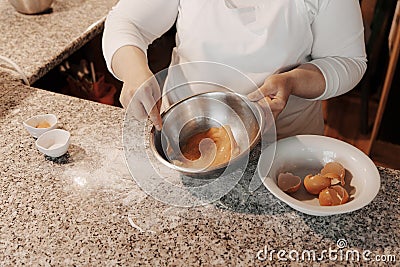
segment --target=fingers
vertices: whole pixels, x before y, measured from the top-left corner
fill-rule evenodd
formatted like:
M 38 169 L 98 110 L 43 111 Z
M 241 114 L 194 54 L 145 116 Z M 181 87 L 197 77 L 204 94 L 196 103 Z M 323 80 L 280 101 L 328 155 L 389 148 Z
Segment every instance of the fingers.
M 157 130 L 161 130 L 162 126 L 162 121 L 158 106 L 157 107 L 157 102 L 152 93 L 146 90 L 141 97 L 142 97 L 141 101 L 142 105 L 144 108 L 149 117 L 149 118 L 153 123 Z
M 150 85 L 151 92 L 155 101 L 158 102 L 161 100 L 161 91 L 158 83 L 154 76 L 153 76 L 149 82 L 149 87 Z
M 136 119 L 141 121 L 145 120 L 148 116 L 148 115 L 145 109 L 141 103 L 137 103 L 134 109 L 132 109 L 132 114 Z
M 121 92 L 119 99 L 121 104 L 124 109 L 127 109 L 130 101 L 131 101 L 133 93 L 131 93 L 129 89 L 127 89 L 125 85 L 124 85 Z
M 277 117 L 279 113 L 277 112 L 274 113 L 270 108 L 270 106 L 266 98 L 264 98 L 257 102 L 261 108 L 263 112 L 265 120 L 264 121 L 264 126 L 262 130 L 263 133 L 265 133 L 271 129 L 271 127 L 275 127 L 275 120 Z M 268 99 L 271 101 L 272 101 L 269 97 Z
M 149 112 L 150 119 L 153 123 L 155 125 L 156 129 L 160 131 L 162 127 L 162 121 L 160 113 L 161 105 L 162 104 L 161 99 L 161 91 L 159 86 L 157 80 L 153 77 L 151 81 L 151 91 L 153 96 L 154 106 L 151 110 L 150 114 Z
M 253 99 L 248 98 L 250 99 L 250 100 L 258 103 L 264 112 L 265 116 L 266 115 L 270 114 L 270 110 L 271 111 L 275 119 L 276 119 L 278 115 L 282 112 L 286 105 L 287 99 L 288 98 L 278 92 L 275 96 L 273 95 L 269 95 L 260 97 L 261 92 L 258 90 L 252 93 L 251 92 Z
M 276 87 L 268 81 L 271 79 L 267 80 L 266 80 L 263 85 L 256 90 L 246 96 L 248 97 L 250 101 L 254 101 L 254 102 L 258 101 L 267 96 L 273 96 L 276 92 Z
M 278 115 L 283 109 L 284 107 L 284 104 L 282 108 L 282 104 L 281 102 L 278 98 L 274 98 L 274 96 L 263 95 L 260 90 L 257 90 L 248 95 L 249 100 L 255 102 L 256 102 L 260 105 L 263 110 L 265 115 L 269 114 L 269 109 L 273 114 L 276 119 Z
M 134 85 L 124 84 L 121 92 L 120 99 L 121 105 L 126 109 L 131 105 L 130 111 L 135 118 L 139 120 L 144 120 L 149 117 L 149 118 L 155 126 L 157 130 L 161 130 L 162 125 L 162 121 L 161 116 L 159 111 L 161 104 L 161 92 L 157 82 L 154 78 L 150 78 L 143 84 L 137 89 Z
M 251 92 L 253 93 L 248 94 L 247 96 L 250 101 L 254 101 L 255 102 L 260 100 L 265 97 L 263 93 L 259 90 L 261 89 L 256 89 L 258 90 Z
M 280 113 L 279 110 L 276 109 L 274 104 L 273 99 L 272 99 L 268 97 L 264 97 L 265 101 L 262 101 L 262 100 L 258 102 L 261 106 L 260 102 L 264 103 L 264 107 L 265 105 L 269 105 L 268 106 L 274 117 L 276 119 L 279 113 Z M 265 113 L 268 114 L 268 111 Z M 265 110 L 265 107 L 264 108 Z
M 150 119 L 153 123 L 155 127 L 158 131 L 160 131 L 162 127 L 162 121 L 160 113 L 158 107 L 157 109 L 157 105 L 154 105 L 149 114 L 149 117 Z
M 133 97 L 134 91 L 134 90 L 126 85 L 124 85 L 120 96 L 120 102 L 123 107 L 123 108 L 128 109 L 128 105 L 129 106 L 135 107 L 130 109 L 130 110 L 135 118 L 139 120 L 143 120 L 147 118 L 148 116 L 146 111 L 144 107 L 137 97 Z
M 286 105 L 288 99 L 291 93 L 291 90 L 287 80 L 283 75 L 275 74 L 277 75 L 272 75 L 267 78 L 262 86 L 255 91 L 247 95 L 250 101 L 258 102 L 261 106 L 265 106 L 265 102 L 267 103 L 275 118 L 282 112 Z M 261 102 L 263 100 L 264 104 Z
M 161 111 L 161 109 L 162 103 L 161 99 L 157 101 L 157 108 L 160 113 Z

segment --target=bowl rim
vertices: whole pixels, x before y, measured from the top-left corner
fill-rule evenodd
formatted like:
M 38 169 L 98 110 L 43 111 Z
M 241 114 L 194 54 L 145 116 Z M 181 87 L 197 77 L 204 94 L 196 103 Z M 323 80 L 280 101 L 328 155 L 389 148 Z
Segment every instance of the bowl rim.
M 40 136 L 38 138 L 35 142 L 36 147 L 45 151 L 54 151 L 61 148 L 62 147 L 68 146 L 70 141 L 71 135 L 69 131 L 62 129 L 52 129 L 44 133 Z M 44 140 L 43 139 L 47 138 L 47 136 L 55 132 L 59 132 L 64 135 L 65 133 L 66 135 L 66 142 L 60 147 L 53 149 L 49 149 L 44 147 L 39 143 Z
M 22 122 L 22 124 L 24 127 L 32 137 L 37 138 L 38 138 L 43 134 L 47 132 L 56 128 L 58 123 L 58 119 L 56 115 L 54 114 L 49 113 L 47 114 L 40 114 L 30 117 Z M 45 120 L 49 117 L 54 120 L 54 122 L 50 124 L 50 127 L 44 128 L 37 128 L 31 125 L 30 126 L 30 121 L 37 119 L 43 118 Z
M 50 129 L 50 128 L 55 126 L 58 122 L 58 119 L 56 115 L 51 113 L 46 113 L 48 114 L 39 114 L 32 116 L 27 119 L 23 121 L 23 125 L 28 128 L 37 129 Z M 39 118 L 47 118 L 45 117 L 50 117 L 55 119 L 55 122 L 52 124 L 50 124 L 50 127 L 46 128 L 37 128 L 29 124 L 29 121 Z
M 170 168 L 186 174 L 193 175 L 191 174 L 200 175 L 206 175 L 215 171 L 223 168 L 229 166 L 229 163 L 234 160 L 242 157 L 250 152 L 260 140 L 263 130 L 265 126 L 265 122 L 264 113 L 261 107 L 256 103 L 251 101 L 244 95 L 235 92 L 229 91 L 214 91 L 210 92 L 205 92 L 192 95 L 188 97 L 184 98 L 168 107 L 168 109 L 161 113 L 161 119 L 170 111 L 175 107 L 180 104 L 192 98 L 204 95 L 226 94 L 230 94 L 238 97 L 244 101 L 247 105 L 251 105 L 258 111 L 258 117 L 256 114 L 255 116 L 259 126 L 256 136 L 250 144 L 248 149 L 241 152 L 237 155 L 226 162 L 209 168 L 199 169 L 195 169 L 182 167 L 175 165 L 168 161 L 163 158 L 157 151 L 154 140 L 155 130 L 156 132 L 155 126 L 153 125 L 150 132 L 149 142 L 150 148 L 156 158 L 165 165 Z

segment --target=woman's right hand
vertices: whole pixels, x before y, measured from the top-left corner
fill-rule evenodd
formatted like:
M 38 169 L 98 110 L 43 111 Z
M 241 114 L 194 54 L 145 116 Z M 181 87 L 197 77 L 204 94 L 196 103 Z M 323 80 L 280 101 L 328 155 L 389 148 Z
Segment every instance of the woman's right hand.
M 123 46 L 116 51 L 112 60 L 112 68 L 116 76 L 123 81 L 123 85 L 120 97 L 120 102 L 125 109 L 129 109 L 138 120 L 146 120 L 149 116 L 158 131 L 162 129 L 162 122 L 160 114 L 161 98 L 161 91 L 157 81 L 150 69 L 147 63 L 147 59 L 145 53 L 135 46 Z
M 132 112 L 134 117 L 139 120 L 144 120 L 149 117 L 153 123 L 157 130 L 161 130 L 162 126 L 162 122 L 160 114 L 161 98 L 161 91 L 157 81 L 153 74 L 150 71 L 148 72 L 136 77 L 135 81 L 124 81 L 120 97 L 120 101 L 123 107 L 127 110 L 129 105 L 129 111 Z

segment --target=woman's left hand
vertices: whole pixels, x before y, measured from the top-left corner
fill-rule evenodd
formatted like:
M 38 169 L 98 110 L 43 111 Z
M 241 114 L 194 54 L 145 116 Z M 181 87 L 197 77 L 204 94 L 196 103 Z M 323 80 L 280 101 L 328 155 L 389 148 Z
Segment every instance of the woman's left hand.
M 257 102 L 263 109 L 267 109 L 266 104 L 268 104 L 275 118 L 282 112 L 285 107 L 289 97 L 292 93 L 292 89 L 289 77 L 284 73 L 279 74 L 274 74 L 268 77 L 265 81 L 263 85 L 255 91 L 247 95 L 250 101 Z
M 288 71 L 276 74 L 273 74 L 267 78 L 261 87 L 248 95 L 250 101 L 258 102 L 264 110 L 268 110 L 267 103 L 276 119 L 286 106 L 288 99 L 291 94 L 298 97 L 309 99 L 313 99 L 322 95 L 325 90 L 326 84 L 324 76 L 317 66 L 306 63 Z

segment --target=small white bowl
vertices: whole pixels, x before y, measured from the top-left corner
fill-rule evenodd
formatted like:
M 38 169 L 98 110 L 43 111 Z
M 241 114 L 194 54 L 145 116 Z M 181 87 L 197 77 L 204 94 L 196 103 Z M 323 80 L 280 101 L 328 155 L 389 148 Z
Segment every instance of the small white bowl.
M 357 148 L 349 144 L 339 140 L 328 137 L 313 135 L 300 135 L 279 140 L 277 143 L 275 155 L 271 168 L 263 163 L 274 154 L 273 145 L 264 150 L 259 160 L 258 169 L 259 174 L 268 190 L 279 199 L 298 211 L 311 215 L 322 216 L 346 213 L 357 210 L 367 205 L 375 198 L 380 188 L 380 176 L 377 168 L 370 158 Z M 312 173 L 317 174 L 325 164 L 332 161 L 340 162 L 346 170 L 346 186 L 351 198 L 347 203 L 336 206 L 320 206 L 317 197 L 312 196 L 306 192 L 304 188 L 293 194 L 287 194 L 280 189 L 277 184 L 277 176 L 283 172 L 291 172 L 299 176 L 303 179 L 305 175 Z
M 60 129 L 55 129 L 48 131 L 43 134 L 36 140 L 35 144 L 39 151 L 50 157 L 59 157 L 65 154 L 69 148 L 70 140 L 70 134 L 68 131 Z
M 44 133 L 57 127 L 57 117 L 53 114 L 43 114 L 41 115 L 37 115 L 30 118 L 24 121 L 23 124 L 26 129 L 33 137 L 37 138 Z M 37 128 L 38 124 L 43 123 L 43 122 L 47 122 L 50 126 L 51 127 L 43 128 Z

